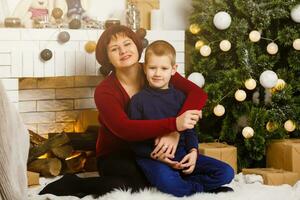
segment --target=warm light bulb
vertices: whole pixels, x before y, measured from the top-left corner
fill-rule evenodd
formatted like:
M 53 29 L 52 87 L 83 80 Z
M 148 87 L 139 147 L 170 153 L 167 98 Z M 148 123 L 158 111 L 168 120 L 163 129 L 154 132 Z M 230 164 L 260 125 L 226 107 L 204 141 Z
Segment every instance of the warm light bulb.
M 231 45 L 230 41 L 226 40 L 222 40 L 219 45 L 220 49 L 225 52 L 229 51 L 231 49 Z
M 289 132 L 293 132 L 294 131 L 296 127 L 295 123 L 291 120 L 287 120 L 284 124 L 284 126 L 285 130 Z
M 220 116 L 219 117 L 224 115 L 225 111 L 225 109 L 223 105 L 218 104 L 218 105 L 214 107 L 213 111 L 216 116 Z
M 246 80 L 244 84 L 245 84 L 245 86 L 248 90 L 252 90 L 256 88 L 256 81 L 254 79 L 250 78 Z
M 293 42 L 293 48 L 296 50 L 300 50 L 300 39 L 295 39 Z
M 253 137 L 254 133 L 254 132 L 253 128 L 249 127 L 245 127 L 244 129 L 243 127 L 242 134 L 244 137 L 244 138 L 248 139 L 252 137 Z
M 249 34 L 249 37 L 250 41 L 254 42 L 258 42 L 261 38 L 261 33 L 255 30 L 253 32 L 252 30 Z
M 276 43 L 272 42 L 268 44 L 267 48 L 267 52 L 272 55 L 276 54 L 278 51 L 278 45 Z
M 240 89 L 236 91 L 235 94 L 235 98 L 237 101 L 241 101 L 240 102 L 245 100 L 247 96 L 245 91 L 244 90 L 240 90 Z
M 201 40 L 199 40 L 195 43 L 195 47 L 197 50 L 201 48 L 204 44 L 205 43 Z
M 211 48 L 207 45 L 203 45 L 200 49 L 200 54 L 205 57 L 209 56 L 211 53 Z

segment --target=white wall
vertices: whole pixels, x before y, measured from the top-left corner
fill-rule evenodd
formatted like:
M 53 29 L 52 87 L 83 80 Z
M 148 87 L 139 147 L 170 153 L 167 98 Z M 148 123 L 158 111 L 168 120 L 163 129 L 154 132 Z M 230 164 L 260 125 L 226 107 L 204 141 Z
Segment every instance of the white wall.
M 192 0 L 160 0 L 160 7 L 163 11 L 164 15 L 164 29 L 169 30 L 181 30 L 186 28 L 188 23 L 188 18 L 191 8 L 191 4 Z M 127 0 L 89 0 L 89 7 L 88 12 L 91 16 L 96 18 L 100 20 L 104 20 L 110 17 L 115 17 L 121 19 L 121 22 L 124 23 L 124 12 L 126 8 L 126 4 Z M 12 12 L 19 0 L 3 0 L 8 2 L 10 12 Z

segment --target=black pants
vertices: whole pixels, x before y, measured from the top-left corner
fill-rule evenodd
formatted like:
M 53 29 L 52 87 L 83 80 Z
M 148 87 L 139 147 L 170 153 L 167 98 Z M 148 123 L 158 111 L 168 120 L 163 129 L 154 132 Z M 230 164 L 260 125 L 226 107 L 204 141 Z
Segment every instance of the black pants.
M 116 153 L 104 156 L 98 158 L 98 168 L 100 177 L 80 178 L 73 174 L 66 174 L 60 179 L 49 184 L 39 192 L 40 195 L 50 193 L 59 196 L 63 196 L 70 195 L 74 196 L 81 197 L 92 194 L 95 195 L 103 195 L 115 189 L 131 189 L 132 192 L 137 191 L 146 187 L 149 185 L 143 173 L 138 167 L 136 163 L 135 158 L 131 153 L 125 152 L 120 153 Z
M 137 191 L 144 188 L 150 186 L 145 176 L 137 164 L 135 158 L 133 154 L 129 152 L 119 152 L 115 153 L 105 156 L 99 157 L 98 160 L 97 165 L 100 176 L 101 182 L 106 185 L 102 188 L 104 193 L 108 192 L 116 188 L 128 189 L 132 189 L 132 191 Z

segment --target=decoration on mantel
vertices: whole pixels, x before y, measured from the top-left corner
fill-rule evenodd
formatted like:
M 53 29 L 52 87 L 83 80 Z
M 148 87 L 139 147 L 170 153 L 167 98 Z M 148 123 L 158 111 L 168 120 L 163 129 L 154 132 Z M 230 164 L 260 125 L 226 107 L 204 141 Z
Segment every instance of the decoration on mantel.
M 146 48 L 148 46 L 149 42 L 145 37 L 142 41 L 143 48 Z
M 13 13 L 12 16 L 20 18 L 26 28 L 33 28 L 31 27 L 38 28 L 43 28 L 48 26 L 49 25 L 50 11 L 49 13 L 50 9 L 52 12 L 53 4 L 53 0 L 20 0 Z
M 138 37 L 142 39 L 145 38 L 145 37 L 147 33 L 146 29 L 142 28 L 140 28 L 136 30 L 136 35 L 137 33 Z
M 254 132 L 253 128 L 248 126 L 248 127 L 243 128 L 242 133 L 242 134 L 244 137 L 244 138 L 248 139 L 253 137 L 254 133 Z
M 72 29 L 80 29 L 81 27 L 81 19 L 73 18 L 69 23 L 69 28 Z
M 53 54 L 52 55 L 52 51 L 48 49 L 43 49 L 45 50 L 42 50 L 40 54 L 40 58 L 44 61 L 47 61 L 51 59 Z
M 58 34 L 58 38 L 57 38 L 59 43 L 65 43 L 69 41 L 70 39 L 70 35 L 67 31 L 63 31 Z
M 88 53 L 93 53 L 95 51 L 96 47 L 96 42 L 94 41 L 88 41 L 85 45 L 85 51 Z
M 135 0 L 129 0 L 127 1 L 126 18 L 126 25 L 133 30 L 136 30 L 140 28 L 140 12 L 138 8 L 137 7 L 137 1 Z
M 62 9 L 58 8 L 54 8 L 52 11 L 52 15 L 55 20 L 56 25 L 59 27 L 61 27 L 63 22 L 62 15 L 63 17 L 63 13 Z

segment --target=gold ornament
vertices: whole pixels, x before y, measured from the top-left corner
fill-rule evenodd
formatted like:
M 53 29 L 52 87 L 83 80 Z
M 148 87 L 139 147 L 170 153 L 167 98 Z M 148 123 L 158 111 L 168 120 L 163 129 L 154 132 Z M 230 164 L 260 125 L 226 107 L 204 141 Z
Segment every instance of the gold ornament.
M 249 127 L 245 127 L 244 129 L 243 127 L 242 134 L 244 137 L 244 138 L 248 139 L 253 137 L 254 133 L 254 132 L 253 128 Z
M 231 49 L 231 45 L 230 41 L 226 40 L 222 40 L 219 45 L 220 49 L 225 52 L 229 51 Z
M 278 124 L 275 122 L 270 121 L 266 124 L 266 128 L 268 132 L 274 132 L 277 128 L 278 130 Z
M 87 53 L 93 53 L 95 51 L 96 47 L 96 42 L 94 41 L 88 41 L 85 45 L 85 49 Z
M 199 33 L 201 29 L 199 25 L 197 24 L 191 24 L 189 28 L 190 32 L 193 34 L 198 34 Z
M 284 126 L 285 130 L 289 132 L 293 132 L 296 128 L 296 124 L 291 120 L 287 120 L 284 124 Z
M 195 44 L 195 48 L 198 50 L 200 50 L 201 47 L 205 44 L 202 40 L 198 40 Z
M 218 104 L 218 105 L 214 107 L 213 111 L 215 115 L 219 117 L 224 115 L 225 111 L 225 109 L 223 105 Z
M 209 56 L 211 53 L 211 48 L 207 45 L 203 45 L 200 49 L 200 54 L 205 57 Z
M 300 39 L 295 39 L 293 42 L 293 48 L 296 50 L 300 50 Z
M 56 20 L 61 18 L 63 14 L 63 10 L 60 8 L 54 8 L 52 11 L 51 15 L 52 13 L 52 15 Z
M 256 81 L 254 79 L 250 78 L 246 80 L 244 84 L 245 86 L 248 90 L 252 90 L 256 88 Z
M 276 54 L 278 51 L 278 45 L 276 43 L 272 42 L 268 44 L 267 47 L 267 52 L 272 55 Z
M 245 100 L 247 96 L 245 91 L 244 90 L 240 90 L 240 89 L 236 91 L 235 94 L 235 98 L 236 100 L 241 102 Z
M 258 42 L 261 38 L 261 33 L 255 30 L 253 32 L 252 30 L 249 34 L 249 37 L 250 41 L 254 42 Z
M 282 79 L 278 79 L 278 80 L 274 88 L 278 91 L 280 91 L 284 89 L 286 85 L 286 82 Z

